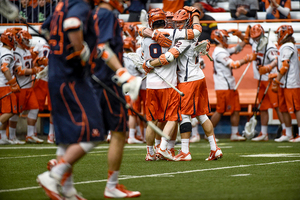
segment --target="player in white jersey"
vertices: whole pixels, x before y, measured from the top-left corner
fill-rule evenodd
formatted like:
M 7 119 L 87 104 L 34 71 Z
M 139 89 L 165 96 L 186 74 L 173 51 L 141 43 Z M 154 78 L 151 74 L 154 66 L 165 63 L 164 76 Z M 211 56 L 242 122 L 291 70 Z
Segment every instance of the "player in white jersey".
M 271 73 L 276 73 L 277 59 L 278 54 L 277 49 L 274 43 L 270 39 L 269 42 L 267 38 L 264 34 L 264 28 L 259 24 L 257 24 L 252 27 L 248 26 L 246 33 L 249 35 L 238 35 L 242 41 L 245 37 L 247 41 L 252 47 L 252 51 L 257 53 L 257 57 L 255 61 L 252 62 L 253 67 L 254 79 L 258 80 L 258 85 L 259 89 L 257 99 L 258 97 L 258 102 L 261 102 L 264 93 L 269 83 L 268 75 Z M 272 92 L 270 87 L 269 88 L 260 107 L 261 131 L 257 137 L 252 139 L 252 141 L 268 141 L 268 135 L 267 131 L 268 127 L 268 118 L 269 120 L 268 109 L 270 108 L 274 108 L 282 125 L 283 132 L 285 132 L 285 125 L 282 119 L 282 115 L 279 110 L 278 105 L 278 95 Z
M 228 45 L 227 43 L 227 39 L 229 36 L 227 30 L 220 30 L 216 29 L 211 33 L 211 38 L 217 42 L 217 45 L 214 51 L 212 56 L 214 60 L 214 72 L 213 76 L 214 80 L 217 99 L 217 105 L 216 110 L 211 118 L 214 127 L 216 127 L 222 116 L 225 111 L 229 111 L 231 114 L 231 141 L 244 141 L 247 139 L 241 136 L 238 131 L 239 119 L 240 119 L 239 112 L 240 110 L 239 95 L 237 90 L 235 90 L 235 79 L 232 73 L 232 69 L 236 69 L 240 67 L 244 64 L 252 61 L 256 59 L 256 54 L 254 53 L 247 55 L 242 59 L 235 61 L 230 58 L 231 53 L 227 49 Z
M 40 39 L 36 45 L 31 49 L 31 53 L 33 56 L 33 63 L 38 64 L 38 66 L 42 68 L 42 71 L 38 74 L 40 74 L 41 78 L 37 76 L 37 78 L 34 84 L 33 89 L 37 98 L 39 106 L 39 111 L 43 111 L 45 108 L 45 103 L 47 98 L 47 109 L 51 114 L 52 107 L 51 109 L 51 104 L 48 86 L 48 73 L 47 75 L 48 67 L 48 56 L 50 52 L 50 48 L 46 41 L 41 39 Z M 52 115 L 50 115 L 49 131 L 48 136 L 47 143 L 52 144 L 54 143 L 54 126 L 52 120 Z M 35 133 L 37 132 L 36 129 L 36 125 L 35 128 Z M 34 55 L 36 55 L 36 58 L 34 58 Z M 45 75 L 41 75 L 42 73 Z
M 16 97 L 14 93 L 20 92 L 20 88 L 17 82 L 15 77 L 13 75 L 13 69 L 14 59 L 12 51 L 15 47 L 14 33 L 7 30 L 1 34 L 1 41 L 3 45 L 0 48 L 0 64 L 1 68 L 0 77 L 0 98 L 1 96 L 0 105 L 0 144 L 24 144 L 25 142 L 20 141 L 16 138 L 15 134 L 9 141 L 6 135 L 6 131 L 7 123 L 10 117 L 18 113 L 17 106 L 17 102 Z
M 131 75 L 136 76 L 141 76 L 142 73 L 140 72 L 128 55 L 128 53 L 132 53 L 136 51 L 136 43 L 133 37 L 128 37 L 123 40 L 123 47 L 124 51 L 123 56 L 123 62 L 124 66 Z M 128 110 L 128 118 L 129 136 L 127 142 L 129 144 L 140 144 L 144 142 L 135 138 L 137 137 L 135 135 L 137 131 L 137 135 L 141 135 L 141 131 L 138 123 L 138 119 L 135 113 L 130 110 Z M 129 95 L 125 95 L 125 99 L 127 103 L 132 105 L 133 109 L 139 112 L 141 112 L 141 99 L 140 93 L 136 101 L 132 102 Z
M 178 73 L 178 89 L 184 93 L 184 95 L 181 99 L 181 112 L 182 120 L 180 124 L 181 141 L 182 147 L 180 153 L 173 158 L 177 161 L 188 161 L 192 159 L 189 150 L 189 142 L 190 134 L 192 130 L 191 117 L 196 117 L 204 129 L 209 139 L 211 146 L 211 153 L 207 160 L 214 160 L 222 157 L 222 151 L 217 147 L 211 122 L 206 115 L 209 111 L 208 106 L 208 94 L 204 74 L 200 67 L 199 57 L 199 53 L 194 51 L 195 46 L 198 45 L 197 38 L 194 40 L 179 39 L 171 49 L 166 53 L 162 55 L 157 59 L 149 63 L 155 66 L 162 64 L 163 65 L 170 63 L 175 63 L 178 68 L 177 75 Z M 193 7 L 183 7 L 187 10 L 181 9 L 175 13 L 173 19 L 175 23 L 175 27 L 181 30 L 184 28 L 189 28 L 191 24 L 190 16 L 199 16 L 199 12 Z M 201 24 L 193 23 L 194 27 Z M 177 62 L 175 62 L 175 58 L 177 58 Z
M 27 118 L 27 131 L 26 142 L 37 143 L 43 143 L 43 141 L 34 135 L 34 129 L 37 117 L 38 111 L 39 106 L 38 105 L 37 99 L 34 92 L 32 88 L 32 75 L 38 73 L 42 68 L 32 66 L 32 56 L 29 50 L 30 46 L 29 45 L 29 40 L 33 37 L 26 31 L 21 29 L 16 35 L 16 40 L 18 44 L 16 49 L 14 53 L 15 58 L 14 71 L 16 78 L 20 86 L 22 87 L 20 93 L 16 94 L 18 102 L 18 112 L 20 113 L 25 110 L 29 110 Z M 15 135 L 18 118 L 18 115 L 15 115 L 10 118 L 9 123 L 9 133 Z
M 300 138 L 299 134 L 293 139 L 292 131 L 291 118 L 290 114 L 295 113 L 298 125 L 298 133 L 300 133 L 300 70 L 297 49 L 295 45 L 295 40 L 293 36 L 293 30 L 292 26 L 288 25 L 281 25 L 276 31 L 277 36 L 278 40 L 277 41 L 280 46 L 278 60 L 278 74 L 277 78 L 273 83 L 272 87 L 272 91 L 278 92 L 279 100 L 279 108 L 283 115 L 283 119 L 286 126 L 286 134 L 283 133 L 281 137 L 274 140 L 277 142 L 282 142 L 286 141 L 295 142 L 300 142 Z

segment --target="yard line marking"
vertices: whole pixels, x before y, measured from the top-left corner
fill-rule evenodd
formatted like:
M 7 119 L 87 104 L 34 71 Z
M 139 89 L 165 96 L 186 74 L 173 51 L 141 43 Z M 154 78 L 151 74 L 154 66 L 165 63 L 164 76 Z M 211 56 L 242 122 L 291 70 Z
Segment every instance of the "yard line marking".
M 242 168 L 256 166 L 272 165 L 277 164 L 283 164 L 296 162 L 300 162 L 300 160 L 291 160 L 289 161 L 280 161 L 276 162 L 262 163 L 245 165 L 229 166 L 225 167 L 221 167 L 204 169 L 193 170 L 174 172 L 164 173 L 158 174 L 140 175 L 141 176 L 128 175 L 124 177 L 120 177 L 119 180 L 135 179 L 139 178 L 143 178 L 167 176 L 172 176 L 178 174 L 182 174 L 198 172 L 213 171 L 227 169 Z M 40 188 L 40 186 L 35 186 L 37 187 L 30 187 L 22 188 L 10 189 L 0 190 L 0 193 L 9 192 L 14 192 L 21 191 L 25 190 L 36 189 Z M 101 180 L 85 181 L 74 183 L 74 185 L 83 184 L 95 183 L 106 182 L 107 180 L 108 179 L 103 179 Z
M 10 157 L 0 157 L 0 160 L 5 159 L 12 159 L 23 158 L 27 158 L 40 157 L 55 156 L 57 155 L 55 154 L 47 154 L 43 155 L 39 155 L 25 156 Z
M 239 157 L 300 157 L 300 154 L 298 153 L 281 153 L 277 154 L 260 154 L 246 155 L 242 155 Z
M 278 146 L 278 148 L 292 148 L 292 146 Z
M 247 176 L 252 175 L 250 174 L 237 174 L 233 175 L 230 176 L 234 177 Z
M 14 147 L 8 146 L 10 147 L 0 147 L 0 151 L 2 148 L 2 150 L 9 149 L 41 149 L 39 150 L 44 149 L 57 149 L 57 146 L 38 146 L 40 147 L 34 146 L 29 147 L 23 146 Z M 142 146 L 125 145 L 124 149 L 142 149 L 142 148 L 146 149 L 146 145 Z M 95 149 L 107 149 L 110 147 L 108 146 L 101 146 L 101 145 L 94 148 Z

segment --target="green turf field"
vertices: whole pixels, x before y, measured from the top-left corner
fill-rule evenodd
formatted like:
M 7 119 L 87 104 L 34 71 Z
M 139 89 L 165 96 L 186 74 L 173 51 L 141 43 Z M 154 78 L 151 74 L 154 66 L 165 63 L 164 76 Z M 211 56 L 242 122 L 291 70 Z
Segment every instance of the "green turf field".
M 223 150 L 224 157 L 219 161 L 205 161 L 209 154 L 209 143 L 203 140 L 199 143 L 190 144 L 190 149 L 192 156 L 192 161 L 188 162 L 154 161 L 147 163 L 144 159 L 146 154 L 145 145 L 126 145 L 121 169 L 120 182 L 130 189 L 140 191 L 142 195 L 137 199 L 147 199 L 151 200 L 162 199 L 179 200 L 196 199 L 206 199 L 213 200 L 232 199 L 267 200 L 271 199 L 294 200 L 300 199 L 300 143 L 277 143 L 273 141 L 257 143 L 248 141 L 244 142 L 231 142 L 227 139 L 221 139 L 218 146 Z M 48 198 L 36 182 L 36 176 L 47 170 L 46 165 L 49 160 L 55 157 L 55 146 L 45 144 L 41 145 L 28 145 L 20 146 L 12 145 L 0 146 L 0 200 L 47 200 Z M 75 187 L 89 200 L 104 199 L 103 194 L 107 176 L 107 154 L 108 144 L 99 146 L 75 165 L 74 171 Z M 181 146 L 176 146 L 177 150 Z

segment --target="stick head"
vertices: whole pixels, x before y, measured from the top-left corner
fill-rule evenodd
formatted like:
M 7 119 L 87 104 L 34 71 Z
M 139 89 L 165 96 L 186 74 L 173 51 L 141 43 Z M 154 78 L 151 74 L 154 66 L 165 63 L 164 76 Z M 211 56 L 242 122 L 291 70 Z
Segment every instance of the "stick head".
M 13 21 L 18 18 L 19 11 L 17 6 L 12 3 L 8 0 L 0 0 L 0 14 L 2 15 L 10 21 Z
M 254 115 L 249 121 L 249 122 L 246 123 L 244 132 L 243 132 L 246 138 L 249 139 L 253 138 L 255 134 L 255 129 L 257 122 L 256 118 L 255 117 Z
M 136 66 L 141 67 L 143 65 L 144 61 L 144 60 L 141 56 L 136 53 L 129 53 L 127 54 L 129 58 L 129 59 L 133 61 L 133 62 Z

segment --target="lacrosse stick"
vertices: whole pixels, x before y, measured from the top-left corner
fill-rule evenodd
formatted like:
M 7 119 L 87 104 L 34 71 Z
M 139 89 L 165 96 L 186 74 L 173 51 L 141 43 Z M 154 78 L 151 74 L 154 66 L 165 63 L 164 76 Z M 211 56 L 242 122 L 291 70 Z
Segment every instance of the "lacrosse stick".
M 116 95 L 114 91 L 113 91 L 99 79 L 94 75 L 91 75 L 92 79 L 99 84 L 106 90 L 116 98 L 123 104 L 124 104 L 126 108 L 131 110 L 133 112 L 143 121 L 148 125 L 157 133 L 163 137 L 164 137 L 168 140 L 170 140 L 170 136 L 167 135 L 162 132 L 162 130 L 157 127 L 153 122 L 149 121 L 148 121 L 141 115 L 128 104 L 127 104 L 125 100 Z
M 21 86 L 19 87 L 22 88 L 30 83 L 31 83 L 36 80 L 36 76 L 35 78 L 25 84 L 24 84 Z M 10 92 L 6 94 L 0 98 L 0 100 L 8 96 L 14 92 Z
M 8 0 L 0 0 L 0 14 L 2 15 L 10 21 L 13 21 L 18 18 L 19 12 L 18 7 L 12 3 Z
M 261 101 L 256 109 L 258 95 L 260 88 L 261 79 L 262 75 L 261 74 L 259 80 L 258 85 L 258 87 L 255 99 L 255 104 L 254 106 L 255 110 L 254 114 L 250 119 L 245 125 L 245 130 L 243 131 L 247 139 L 251 139 L 254 136 L 255 132 L 255 128 L 257 124 L 257 122 L 256 118 L 257 112 L 260 108 L 262 102 L 268 90 L 271 83 L 271 79 L 265 91 Z M 267 40 L 265 39 L 260 40 L 260 44 L 257 45 L 257 47 L 256 52 L 257 52 L 263 49 L 263 47 L 265 47 L 265 51 L 263 56 L 262 65 L 263 66 L 265 61 L 265 57 L 267 49 L 270 33 L 271 29 L 269 29 Z M 265 38 L 264 36 L 263 38 Z
M 207 56 L 212 62 L 213 60 L 206 50 L 208 42 L 205 40 L 201 41 L 194 49 L 195 51 L 202 54 Z
M 48 66 L 46 66 L 43 70 L 36 74 L 36 79 L 40 79 L 46 77 L 48 74 Z
M 247 66 L 239 80 L 234 89 L 234 90 L 238 90 L 237 89 L 243 78 L 248 70 L 250 66 L 251 62 L 249 62 L 248 66 Z
M 142 66 L 144 62 L 144 61 L 138 54 L 134 53 L 128 53 L 128 57 L 134 62 L 134 64 L 138 66 L 138 68 L 142 67 Z M 179 90 L 172 84 L 168 81 L 166 80 L 154 70 L 153 71 L 154 73 L 165 82 L 172 88 L 177 92 L 181 95 L 179 96 L 184 96 L 184 93 Z

